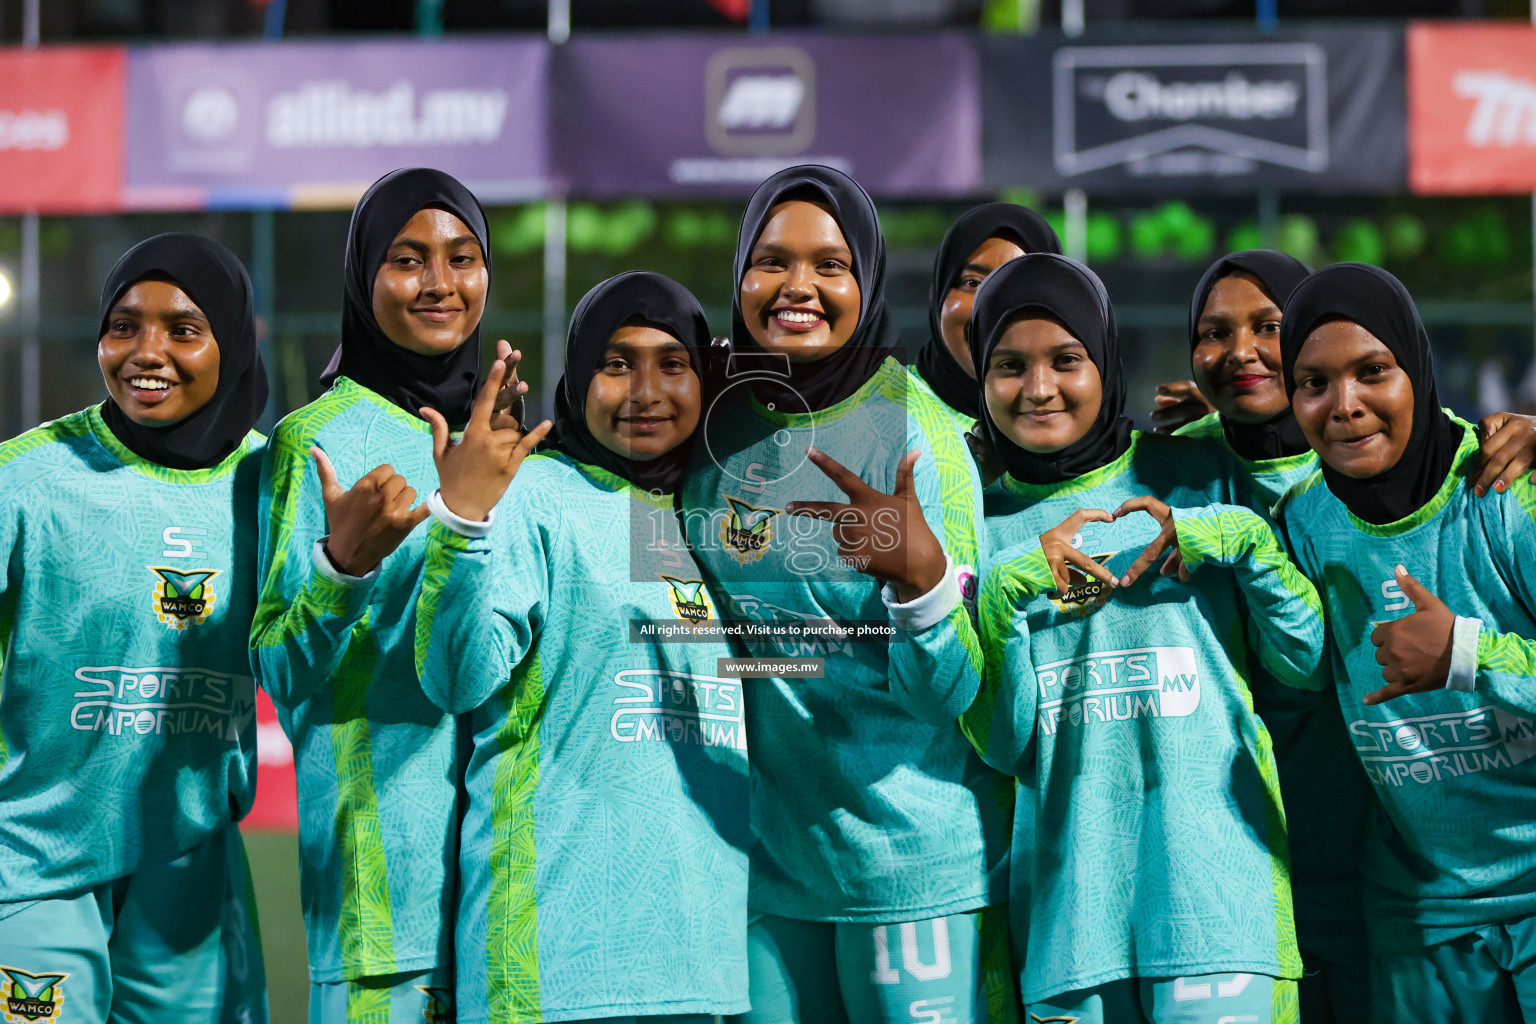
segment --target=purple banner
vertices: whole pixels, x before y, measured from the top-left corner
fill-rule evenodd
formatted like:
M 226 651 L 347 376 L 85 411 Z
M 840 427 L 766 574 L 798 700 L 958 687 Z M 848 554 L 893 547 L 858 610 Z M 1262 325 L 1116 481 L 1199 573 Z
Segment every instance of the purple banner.
M 807 162 L 824 163 L 847 171 L 874 194 L 941 196 L 974 192 L 981 181 L 979 91 L 975 43 L 959 34 L 877 38 L 822 37 L 786 32 L 758 44 L 740 36 L 646 37 L 571 41 L 554 53 L 552 92 L 558 100 L 551 125 L 556 172 L 573 195 L 743 194 L 781 167 Z
M 127 201 L 137 206 L 321 206 L 349 204 L 376 177 L 401 166 L 428 165 L 458 176 L 487 203 L 541 196 L 548 178 L 547 119 L 548 45 L 540 38 L 466 42 L 299 43 L 137 48 L 130 52 L 127 127 Z

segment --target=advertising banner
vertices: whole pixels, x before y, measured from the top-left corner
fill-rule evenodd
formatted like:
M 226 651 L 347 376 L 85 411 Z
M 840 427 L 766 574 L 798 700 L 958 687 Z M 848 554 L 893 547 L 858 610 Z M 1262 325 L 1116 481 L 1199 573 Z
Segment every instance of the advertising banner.
M 975 191 L 980 185 L 979 100 L 974 40 L 961 34 L 878 38 L 825 37 L 786 32 L 759 43 L 740 36 L 705 35 L 615 39 L 574 39 L 553 54 L 552 95 L 558 98 L 551 116 L 554 162 L 563 185 L 578 195 L 745 194 L 772 172 L 800 162 L 824 163 L 849 172 L 875 195 L 953 195 Z
M 1415 192 L 1460 194 L 1536 192 L 1536 28 L 1525 24 L 1479 24 L 1416 24 L 1409 27 L 1407 43 L 1410 185 Z
M 32 51 L 6 50 L 0 53 L 0 212 L 85 213 L 117 208 L 122 187 L 125 51 L 118 48 L 51 48 Z
M 156 47 L 132 50 L 128 70 L 127 201 L 132 206 L 349 206 L 372 180 L 403 166 L 431 165 L 459 177 L 487 203 L 541 195 L 547 175 L 546 96 L 548 45 L 539 38 L 507 38 L 491 41 L 344 44 L 302 43 Z
M 1104 33 L 1070 42 L 1058 36 L 982 39 L 985 178 L 991 186 L 1027 185 L 1054 192 L 1077 186 L 1098 193 L 1250 192 L 1258 187 L 1339 192 L 1390 192 L 1400 190 L 1405 177 L 1404 92 L 1401 33 L 1394 29 L 1283 31 L 1269 34 L 1221 29 L 1133 34 Z

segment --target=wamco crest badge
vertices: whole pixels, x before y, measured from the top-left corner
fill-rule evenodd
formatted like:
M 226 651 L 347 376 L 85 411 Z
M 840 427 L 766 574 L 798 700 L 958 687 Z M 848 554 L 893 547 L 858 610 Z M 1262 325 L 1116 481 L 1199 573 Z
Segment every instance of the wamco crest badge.
M 721 527 L 720 537 L 728 553 L 743 565 L 761 560 L 772 538 L 772 521 L 782 510 L 774 508 L 761 508 L 752 506 L 736 498 L 726 496 L 730 510 Z
M 64 1001 L 62 982 L 68 977 L 67 973 L 35 974 L 11 967 L 0 966 L 4 984 L 4 999 L 0 1003 L 0 1014 L 8 1024 L 33 1024 L 40 1021 L 58 1021 Z
M 149 570 L 157 576 L 152 592 L 152 602 L 156 614 L 162 622 L 174 629 L 181 630 L 192 624 L 201 624 L 211 613 L 217 597 L 210 581 L 219 574 L 218 570 L 205 569 L 185 571 L 150 566 Z

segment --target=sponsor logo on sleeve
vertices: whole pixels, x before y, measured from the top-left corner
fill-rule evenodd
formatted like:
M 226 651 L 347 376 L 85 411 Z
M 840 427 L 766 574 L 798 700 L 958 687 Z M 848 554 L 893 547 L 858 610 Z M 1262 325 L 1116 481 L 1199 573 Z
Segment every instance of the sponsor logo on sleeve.
M 173 629 L 182 630 L 189 626 L 203 623 L 211 613 L 217 597 L 210 581 L 219 574 L 219 570 L 205 569 L 186 571 L 150 566 L 149 570 L 156 576 L 152 597 L 152 604 L 158 619 Z
M 1101 652 L 1040 666 L 1036 670 L 1040 701 L 1038 712 L 1040 730 L 1050 736 L 1064 727 L 1081 727 L 1147 718 L 1189 717 L 1200 706 L 1200 677 L 1195 650 L 1184 647 L 1149 647 Z
M 0 1010 L 7 1024 L 33 1024 L 40 1021 L 58 1021 L 64 1001 L 62 983 L 69 975 L 65 973 L 34 974 L 12 967 L 0 966 L 0 975 L 4 975 L 5 999 Z

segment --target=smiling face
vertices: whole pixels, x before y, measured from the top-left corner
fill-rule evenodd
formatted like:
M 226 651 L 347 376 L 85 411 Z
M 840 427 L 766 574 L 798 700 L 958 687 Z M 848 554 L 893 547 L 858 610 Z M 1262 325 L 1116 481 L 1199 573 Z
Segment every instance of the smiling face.
M 946 348 L 958 364 L 974 379 L 975 373 L 974 362 L 965 334 L 977 290 L 982 282 L 1002 264 L 1025 255 L 1023 248 L 1006 238 L 989 238 L 968 256 L 955 286 L 947 292 L 942 302 L 940 313 L 941 336 Z
M 847 343 L 858 325 L 862 295 L 854 274 L 852 253 L 837 223 L 824 204 L 792 200 L 773 207 L 752 251 L 740 287 L 740 302 L 743 318 L 751 337 L 768 352 L 784 352 L 792 362 L 811 362 L 827 357 Z
M 1335 321 L 1318 326 L 1307 336 L 1294 365 L 1296 388 L 1291 405 L 1308 443 L 1327 465 L 1354 479 L 1376 476 L 1396 465 L 1406 448 L 1413 426 L 1414 392 L 1411 380 L 1386 345 L 1363 327 L 1348 321 Z
M 98 361 L 111 399 L 133 422 L 146 426 L 168 426 L 184 420 L 209 402 L 217 388 L 221 355 L 207 317 L 181 288 L 166 281 L 142 280 L 130 287 L 117 301 L 107 317 L 106 328 L 98 343 Z
M 381 330 L 395 344 L 421 355 L 440 355 L 457 349 L 479 324 L 484 312 L 488 283 L 488 271 L 481 246 L 471 230 L 457 216 L 440 209 L 424 209 L 417 212 L 396 235 L 376 273 L 372 293 L 372 312 Z
M 1280 361 L 1281 310 L 1253 276 L 1240 272 L 1220 278 L 1211 288 L 1197 324 L 1197 341 L 1192 354 L 1192 370 L 1198 388 L 1222 416 L 1243 423 L 1265 423 L 1283 412 L 1287 406 Z
M 644 461 L 662 456 L 691 437 L 698 423 L 701 409 L 701 387 L 688 348 L 667 331 L 644 325 L 626 325 L 612 335 L 589 386 L 585 409 L 587 426 L 597 440 L 608 449 L 627 458 Z
M 1102 402 L 1102 378 L 1086 349 L 1064 326 L 1052 319 L 1032 318 L 1016 321 L 1007 328 L 988 358 L 984 386 L 986 405 L 993 420 L 1008 437 L 1025 449 L 1040 454 L 1062 450 L 1085 436 L 1097 418 Z

